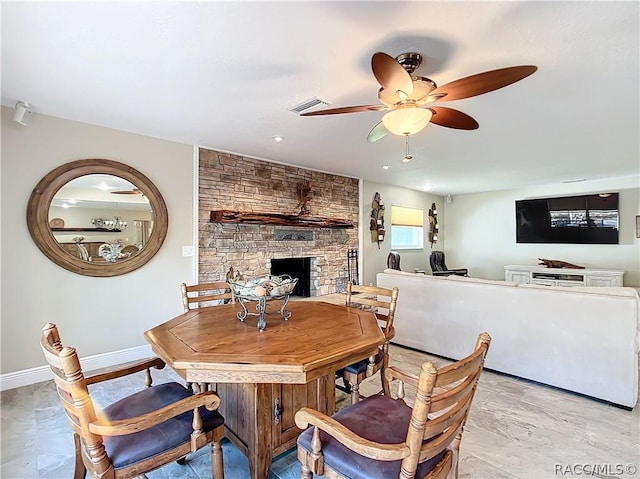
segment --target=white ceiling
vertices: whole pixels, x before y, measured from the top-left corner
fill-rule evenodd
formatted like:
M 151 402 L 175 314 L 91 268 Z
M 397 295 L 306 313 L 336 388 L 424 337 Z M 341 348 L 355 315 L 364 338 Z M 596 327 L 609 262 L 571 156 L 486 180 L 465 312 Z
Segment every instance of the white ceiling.
M 457 194 L 552 183 L 583 178 L 588 180 L 639 175 L 639 161 L 639 5 L 639 1 L 609 2 L 480 2 L 470 1 L 416 2 L 9 2 L 2 0 L 2 104 L 13 107 L 18 100 L 31 103 L 35 112 L 122 130 L 421 190 L 427 187 L 435 194 Z M 404 137 L 390 135 L 375 143 L 366 143 L 367 132 L 382 118 L 382 111 L 319 117 L 299 117 L 288 109 L 314 95 L 329 100 L 333 107 L 377 103 L 377 85 L 369 61 L 376 50 L 395 56 L 406 51 L 420 52 L 426 59 L 417 72 L 441 85 L 471 74 L 514 65 L 533 64 L 540 68 L 534 75 L 503 89 L 477 97 L 444 104 L 469 114 L 481 124 L 477 131 L 459 131 L 432 125 L 411 138 L 412 163 L 403 164 Z M 273 142 L 275 134 L 285 136 L 284 142 Z

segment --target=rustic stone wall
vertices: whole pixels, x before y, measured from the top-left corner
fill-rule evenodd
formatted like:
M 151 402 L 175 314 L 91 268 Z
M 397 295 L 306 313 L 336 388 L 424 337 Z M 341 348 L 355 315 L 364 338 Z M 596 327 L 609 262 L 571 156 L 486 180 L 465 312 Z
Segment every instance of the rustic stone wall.
M 345 290 L 347 279 L 347 250 L 358 247 L 358 180 L 211 150 L 199 149 L 199 282 L 223 280 L 230 266 L 247 277 L 269 275 L 271 258 L 311 258 L 311 297 Z M 246 212 L 297 214 L 296 185 L 305 180 L 310 180 L 314 195 L 309 204 L 312 216 L 351 220 L 356 226 L 352 229 L 323 228 L 315 229 L 267 225 L 218 224 L 209 222 L 211 210 L 225 209 Z M 276 240 L 276 230 L 296 233 L 313 232 L 313 240 Z

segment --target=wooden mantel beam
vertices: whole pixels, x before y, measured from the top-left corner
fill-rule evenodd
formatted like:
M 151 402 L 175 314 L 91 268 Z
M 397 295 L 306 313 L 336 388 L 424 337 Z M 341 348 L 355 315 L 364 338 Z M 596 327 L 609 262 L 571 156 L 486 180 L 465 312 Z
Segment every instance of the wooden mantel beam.
M 216 223 L 255 224 L 264 224 L 284 226 L 291 226 L 313 228 L 354 228 L 353 222 L 348 220 L 327 218 L 302 215 L 293 215 L 270 213 L 246 212 L 241 212 L 229 210 L 215 210 L 210 212 L 210 222 Z

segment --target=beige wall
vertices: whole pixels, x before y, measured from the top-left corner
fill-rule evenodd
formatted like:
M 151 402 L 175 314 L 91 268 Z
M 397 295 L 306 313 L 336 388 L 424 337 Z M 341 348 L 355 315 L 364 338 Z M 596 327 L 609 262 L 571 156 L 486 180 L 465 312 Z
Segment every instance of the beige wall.
M 375 276 L 386 268 L 387 262 L 387 257 L 391 250 L 391 205 L 423 209 L 424 213 L 424 250 L 399 250 L 401 258 L 400 266 L 403 271 L 413 272 L 415 268 L 423 269 L 430 273 L 428 258 L 432 249 L 428 239 L 428 211 L 434 201 L 438 210 L 438 222 L 440 226 L 440 232 L 438 242 L 434 244 L 433 249 L 443 249 L 445 240 L 445 215 L 442 214 L 444 201 L 443 197 L 404 188 L 364 181 L 363 185 L 362 206 L 362 223 L 365 230 L 363 236 L 363 246 L 360 252 L 360 261 L 362 264 L 363 276 L 360 283 L 367 285 L 376 281 Z M 385 222 L 386 236 L 379 250 L 377 243 L 372 243 L 368 228 L 372 200 L 375 192 L 379 192 L 385 206 Z
M 363 268 L 362 284 L 375 283 L 375 273 L 385 270 L 387 256 L 391 249 L 390 234 L 390 205 L 423 208 L 426 214 L 432 202 L 436 203 L 440 228 L 439 239 L 433 249 L 445 250 L 447 266 L 454 268 L 468 268 L 470 276 L 489 279 L 504 279 L 504 266 L 510 264 L 536 265 L 537 258 L 558 259 L 587 267 L 625 270 L 624 285 L 640 287 L 640 239 L 635 238 L 635 216 L 640 214 L 640 190 L 637 178 L 624 178 L 560 185 L 548 185 L 519 189 L 454 196 L 449 204 L 443 197 L 392 186 L 363 181 L 362 214 L 363 226 L 366 230 L 373 194 L 379 191 L 386 206 L 385 220 L 387 235 L 379 250 L 376 244 L 371 242 L 368 231 L 364 231 L 364 240 L 360 258 Z M 515 237 L 515 201 L 526 198 L 596 193 L 604 191 L 620 192 L 620 241 L 618 245 L 532 244 L 517 244 Z M 428 257 L 432 248 L 428 241 L 428 222 L 425 216 L 425 231 L 424 250 L 401 251 L 401 270 L 410 272 L 417 268 L 425 269 L 429 275 Z
M 635 238 L 635 216 L 640 214 L 640 191 L 637 178 L 605 180 L 562 185 L 551 185 L 483 193 L 454 196 L 451 204 L 445 204 L 446 232 L 446 254 L 448 267 L 468 267 L 470 276 L 492 279 L 504 279 L 504 266 L 510 264 L 536 265 L 538 258 L 556 259 L 587 267 L 625 270 L 624 286 L 640 286 L 640 239 Z M 618 245 L 532 244 L 517 244 L 515 236 L 515 200 L 529 198 L 605 192 L 619 192 L 620 232 Z
M 193 146 L 171 142 L 36 114 L 27 128 L 12 121 L 12 109 L 2 107 L 1 188 L 1 334 L 1 370 L 3 374 L 43 365 L 45 361 L 39 348 L 40 328 L 48 321 L 58 323 L 65 343 L 77 346 L 81 357 L 146 345 L 142 332 L 182 312 L 179 285 L 182 281 L 193 282 L 194 257 L 181 257 L 181 245 L 193 245 Z M 48 172 L 61 164 L 83 158 L 108 158 L 128 164 L 142 172 L 152 180 L 163 194 L 169 213 L 169 230 L 165 243 L 155 257 L 138 271 L 112 278 L 97 278 L 80 276 L 60 268 L 45 257 L 30 238 L 26 223 L 26 206 L 33 187 Z

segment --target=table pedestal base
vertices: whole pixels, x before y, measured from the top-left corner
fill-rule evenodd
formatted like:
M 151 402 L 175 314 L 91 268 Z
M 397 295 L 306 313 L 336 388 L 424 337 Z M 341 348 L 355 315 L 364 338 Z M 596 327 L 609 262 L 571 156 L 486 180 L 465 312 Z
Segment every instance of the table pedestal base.
M 268 479 L 272 459 L 295 446 L 297 437 L 302 431 L 295 426 L 294 415 L 301 407 L 310 407 L 331 416 L 335 411 L 335 373 L 331 374 L 304 384 L 257 384 L 253 383 L 231 384 L 215 384 L 214 388 L 222 399 L 219 411 L 225 419 L 226 436 L 249 458 L 250 479 Z

